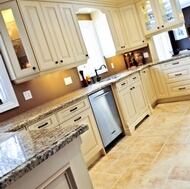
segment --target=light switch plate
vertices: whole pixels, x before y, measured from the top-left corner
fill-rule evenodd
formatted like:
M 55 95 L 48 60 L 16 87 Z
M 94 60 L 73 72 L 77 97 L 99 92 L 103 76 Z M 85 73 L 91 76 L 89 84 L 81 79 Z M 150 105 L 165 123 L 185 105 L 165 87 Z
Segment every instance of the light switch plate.
M 23 92 L 24 98 L 26 100 L 32 99 L 33 98 L 30 90 L 26 90 L 28 91 Z
M 65 85 L 68 85 L 73 83 L 71 77 L 66 77 L 68 78 L 64 78 Z
M 148 52 L 144 52 L 146 53 L 143 53 L 144 58 L 148 58 L 149 56 Z

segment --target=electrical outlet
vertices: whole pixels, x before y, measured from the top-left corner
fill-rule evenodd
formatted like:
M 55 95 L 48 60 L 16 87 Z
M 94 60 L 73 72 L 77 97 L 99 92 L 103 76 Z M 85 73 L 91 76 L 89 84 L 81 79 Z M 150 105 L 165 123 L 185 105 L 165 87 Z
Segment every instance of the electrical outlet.
M 73 83 L 71 77 L 66 77 L 68 78 L 64 78 L 65 85 L 68 85 Z
M 149 56 L 148 52 L 144 52 L 146 53 L 143 53 L 144 58 L 148 58 Z
M 111 67 L 114 68 L 114 63 L 111 63 Z
M 26 100 L 32 99 L 33 98 L 30 90 L 23 92 L 24 98 Z

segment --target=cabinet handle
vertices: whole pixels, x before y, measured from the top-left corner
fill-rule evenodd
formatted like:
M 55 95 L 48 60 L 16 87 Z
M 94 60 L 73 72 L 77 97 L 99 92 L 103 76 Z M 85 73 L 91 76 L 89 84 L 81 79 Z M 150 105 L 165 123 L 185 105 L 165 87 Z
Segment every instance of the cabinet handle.
M 47 124 L 48 126 L 48 122 L 45 122 L 45 123 L 39 126 L 38 125 L 38 129 L 45 127 Z
M 121 46 L 121 48 L 125 48 L 125 46 Z
M 134 77 L 133 80 L 134 80 L 138 77 Z
M 74 120 L 74 122 L 76 122 L 80 120 L 82 118 L 80 117 Z
M 174 75 L 176 76 L 181 76 L 183 74 L 181 73 L 177 74 Z
M 36 67 L 31 68 L 34 70 L 36 70 Z
M 183 87 L 179 88 L 179 90 L 185 90 L 186 88 L 187 87 Z
M 123 86 L 127 83 L 122 83 L 121 86 Z
M 78 109 L 77 108 L 77 107 L 74 108 L 69 111 L 72 112 Z
M 63 63 L 63 60 L 60 60 L 61 63 Z
M 180 63 L 178 62 L 174 62 L 176 63 L 172 63 L 172 65 L 176 65 Z
M 55 61 L 55 64 L 58 64 L 58 61 Z

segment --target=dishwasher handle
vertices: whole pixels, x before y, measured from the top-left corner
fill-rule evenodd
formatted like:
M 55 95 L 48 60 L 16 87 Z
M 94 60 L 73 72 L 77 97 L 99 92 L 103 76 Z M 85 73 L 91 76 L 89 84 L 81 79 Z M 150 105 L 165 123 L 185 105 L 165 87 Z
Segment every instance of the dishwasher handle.
M 111 92 L 109 91 L 108 91 L 104 93 L 96 96 L 96 97 L 93 98 L 93 100 L 96 100 L 104 96 L 105 96 Z

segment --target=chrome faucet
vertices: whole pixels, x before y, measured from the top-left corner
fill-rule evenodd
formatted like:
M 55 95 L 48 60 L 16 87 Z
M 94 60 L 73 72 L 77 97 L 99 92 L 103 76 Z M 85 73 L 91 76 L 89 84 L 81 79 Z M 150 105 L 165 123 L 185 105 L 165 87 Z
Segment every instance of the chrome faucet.
M 98 81 L 102 80 L 101 79 L 101 77 L 99 76 L 97 71 L 102 69 L 103 67 L 106 68 L 108 68 L 104 65 L 105 64 L 101 65 L 99 69 L 95 69 L 95 72 L 97 80 Z

